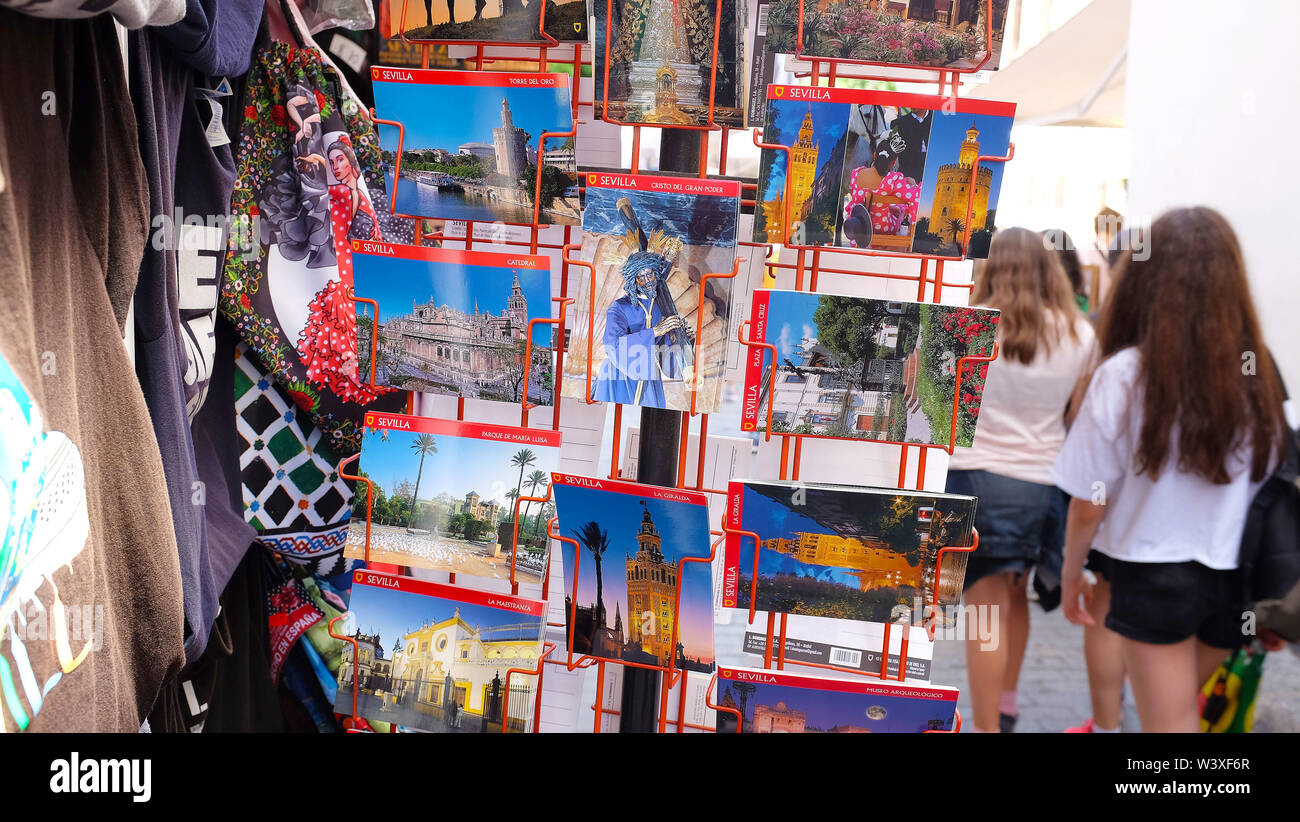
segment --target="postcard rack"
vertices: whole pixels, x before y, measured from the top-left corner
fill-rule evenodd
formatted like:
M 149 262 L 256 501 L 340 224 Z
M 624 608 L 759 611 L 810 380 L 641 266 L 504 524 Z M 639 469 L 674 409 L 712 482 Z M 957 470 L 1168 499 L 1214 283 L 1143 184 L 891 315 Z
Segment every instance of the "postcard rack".
M 782 243 L 744 243 L 752 248 L 763 248 L 767 269 L 792 271 L 795 291 L 817 292 L 819 274 L 848 275 L 917 282 L 916 301 L 941 303 L 944 288 L 972 288 L 971 282 L 944 282 L 944 263 L 965 261 L 973 227 L 965 226 L 960 255 L 948 256 L 801 245 L 791 241 L 789 178 L 787 174 L 783 196 Z M 930 69 L 869 61 L 802 55 L 804 3 L 799 4 L 796 59 L 808 61 L 811 70 L 805 75 L 812 86 L 834 87 L 839 79 L 848 78 L 918 84 L 937 82 L 939 95 L 956 100 L 962 75 L 982 70 L 992 56 L 992 0 L 986 0 L 984 20 L 986 49 L 982 60 L 974 67 Z M 977 368 L 983 371 L 1000 353 L 996 341 L 987 353 L 969 354 L 957 360 L 954 385 L 955 399 L 947 444 L 892 442 L 886 440 L 855 442 L 855 448 L 898 447 L 899 454 L 897 489 L 925 489 L 927 454 L 934 448 L 951 455 L 957 446 L 961 382 Z M 844 676 L 866 676 L 903 681 L 906 675 L 909 626 L 902 626 L 895 676 L 889 675 L 891 623 L 883 623 L 879 671 L 868 672 L 829 664 L 785 659 L 788 615 L 768 612 L 764 646 L 764 668 L 782 670 L 789 664 Z M 781 438 L 779 480 L 799 481 L 804 433 L 773 432 L 770 401 L 763 439 Z M 930 615 L 923 615 L 928 639 L 933 641 L 939 617 L 939 581 L 945 556 L 975 551 L 980 539 L 976 530 L 969 546 L 944 546 L 935 557 L 935 592 Z M 902 258 L 918 260 L 918 274 L 912 275 L 867 270 L 864 258 Z M 1004 163 L 1015 157 L 1013 143 L 1005 156 L 979 155 L 973 164 L 967 204 L 968 214 L 973 204 L 975 176 L 987 163 Z M 776 365 L 775 346 L 746 337 L 747 320 L 736 327 L 737 341 L 748 349 L 766 349 L 771 355 L 773 371 Z M 753 539 L 757 565 L 759 536 L 725 520 L 720 525 L 726 536 Z M 752 129 L 753 143 L 761 149 L 783 152 L 789 158 L 790 147 L 762 142 L 763 129 Z M 852 67 L 885 66 L 904 72 L 888 75 L 853 73 Z M 831 267 L 823 263 L 825 257 L 862 261 L 863 267 Z M 794 262 L 781 262 L 775 252 L 781 246 L 794 252 Z M 748 620 L 754 622 L 756 596 L 751 587 Z M 735 713 L 734 709 L 716 705 L 710 697 L 709 707 Z M 952 733 L 961 731 L 961 716 L 957 713 Z M 915 464 L 915 480 L 908 483 L 909 466 Z M 909 451 L 916 449 L 915 463 L 909 459 Z M 754 207 L 761 194 L 756 191 Z
M 556 63 L 572 66 L 571 107 L 574 129 L 564 133 L 545 133 L 538 138 L 538 161 L 540 165 L 546 138 L 575 136 L 581 110 L 631 130 L 631 174 L 640 173 L 641 138 L 644 129 L 675 130 L 698 133 L 701 146 L 698 178 L 709 177 L 709 134 L 719 133 L 721 138 L 716 176 L 727 177 L 729 133 L 738 129 L 715 122 L 721 0 L 714 18 L 712 74 L 710 78 L 707 117 L 703 124 L 628 122 L 610 119 L 608 70 L 613 0 L 604 0 L 606 16 L 603 41 L 605 73 L 599 111 L 595 100 L 581 100 L 582 67 L 595 64 L 584 52 L 585 42 L 559 42 L 545 32 L 545 3 L 541 11 L 537 41 L 521 42 L 409 40 L 402 33 L 398 39 L 421 47 L 421 67 L 429 68 L 431 48 L 438 46 L 469 47 L 475 52 L 465 60 L 473 70 L 485 70 L 497 63 L 524 64 L 540 74 Z M 820 274 L 861 276 L 917 282 L 916 301 L 941 303 L 944 288 L 972 288 L 970 283 L 944 281 L 944 264 L 965 260 L 972 227 L 965 227 L 960 257 L 799 245 L 791 242 L 788 214 L 790 197 L 784 196 L 783 243 L 742 241 L 749 258 L 737 258 L 730 272 L 711 272 L 701 276 L 701 289 L 711 279 L 735 278 L 760 249 L 766 272 L 792 271 L 795 290 L 816 292 Z M 467 251 L 477 242 L 526 249 L 533 255 L 543 250 L 560 254 L 560 295 L 554 298 L 556 317 L 531 319 L 525 358 L 531 363 L 532 328 L 535 323 L 556 325 L 556 355 L 550 428 L 560 430 L 562 401 L 560 396 L 567 340 L 565 328 L 571 307 L 593 316 L 595 289 L 589 287 L 587 305 L 574 306 L 575 298 L 570 295 L 570 273 L 583 268 L 594 281 L 594 263 L 570 256 L 581 247 L 574 240 L 572 226 L 562 226 L 562 240 L 547 243 L 541 240 L 540 191 L 534 191 L 533 223 L 520 225 L 530 230 L 529 240 L 475 238 L 474 221 L 466 221 L 465 237 L 450 236 L 444 231 L 425 231 L 425 218 L 396 212 L 396 190 L 400 177 L 400 167 L 394 167 L 394 190 L 389 193 L 390 214 L 413 220 L 415 244 L 428 240 L 462 243 Z M 593 731 L 600 732 L 603 718 L 619 712 L 604 707 L 605 674 L 609 665 L 624 665 L 658 671 L 662 675 L 658 727 L 659 732 L 711 731 L 715 728 L 686 721 L 687 674 L 672 660 L 666 667 L 573 654 L 573 613 L 565 623 L 546 622 L 547 627 L 567 630 L 567 648 L 560 654 L 552 642 L 546 642 L 534 668 L 512 668 L 507 674 L 507 697 L 510 676 L 535 676 L 537 684 L 531 731 L 538 731 L 542 690 L 547 665 L 562 666 L 568 671 L 595 668 L 597 676 Z M 796 59 L 807 61 L 811 69 L 804 75 L 811 85 L 834 87 L 839 79 L 851 78 L 917 84 L 937 83 L 940 95 L 957 98 L 961 76 L 981 70 L 992 56 L 989 48 L 976 66 L 964 68 L 927 68 L 850 59 L 802 55 L 804 6 L 800 2 Z M 787 664 L 818 669 L 837 675 L 905 679 L 908 637 L 905 628 L 899 647 L 897 677 L 888 676 L 890 625 L 885 623 L 879 672 L 785 659 L 787 615 L 768 613 L 763 667 L 783 670 Z M 694 392 L 690 412 L 683 411 L 675 488 L 725 496 L 728 491 L 704 486 L 706 444 L 709 433 L 709 414 L 699 413 Z M 937 448 L 951 454 L 956 446 L 959 401 L 955 400 L 948 444 L 927 444 L 881 441 L 858 441 L 856 448 L 899 447 L 898 489 L 908 489 L 909 465 L 915 464 L 914 489 L 924 488 L 927 452 Z M 770 403 L 764 440 L 781 439 L 779 480 L 800 480 L 803 434 L 771 431 Z M 678 562 L 677 598 L 680 602 L 683 568 L 689 562 L 712 562 L 722 542 L 731 534 L 758 540 L 753 532 L 739 530 L 725 520 L 713 532 L 709 556 L 685 557 Z M 867 271 L 865 258 L 904 258 L 918 260 L 919 268 L 917 275 Z M 613 405 L 613 443 L 608 478 L 625 481 L 619 470 L 623 405 Z M 996 342 L 989 353 L 963 356 L 957 364 L 955 390 L 968 372 L 998 358 Z M 693 479 L 688 479 L 690 420 L 698 416 L 697 430 L 700 442 Z M 976 532 L 970 546 L 948 546 L 940 549 L 935 561 L 936 584 L 946 555 L 974 551 L 979 543 Z M 717 674 L 715 670 L 704 695 L 707 708 L 735 714 L 736 709 L 715 703 Z M 396 127 L 399 136 L 394 166 L 402 161 L 403 124 L 378 118 L 373 110 L 368 113 L 375 124 Z M 736 324 L 736 339 L 741 346 L 775 349 L 769 344 L 746 337 L 747 321 Z M 982 164 L 1004 162 L 1014 157 L 1014 144 L 1005 156 L 979 156 L 972 167 L 972 183 Z M 742 206 L 760 207 L 756 183 L 742 183 Z M 378 333 L 372 324 L 368 383 L 374 387 Z M 591 337 L 588 333 L 584 403 L 595 404 L 591 397 Z M 555 542 L 569 543 L 578 551 L 577 540 L 558 533 L 556 518 L 547 522 L 547 535 Z M 516 539 L 520 504 L 551 502 L 550 488 L 544 497 L 517 497 L 514 506 Z M 526 388 L 520 401 L 521 426 L 528 427 L 530 411 L 538 406 L 529 401 Z M 329 634 L 353 645 L 354 678 L 357 664 L 356 639 L 334 632 L 338 616 L 328 623 Z M 369 479 L 342 471 L 360 456 L 355 454 L 339 465 L 342 477 L 372 487 Z M 992 0 L 985 0 L 985 44 L 992 44 Z M 762 129 L 752 129 L 753 144 L 764 149 L 789 152 L 789 147 L 762 143 Z M 516 544 L 512 549 L 510 563 L 511 592 L 518 593 Z M 900 72 L 888 76 L 853 73 L 861 67 L 886 67 Z M 365 558 L 369 557 L 372 493 L 367 495 Z M 679 688 L 676 716 L 669 716 L 669 695 L 673 688 Z M 833 267 L 826 260 L 843 258 L 860 262 L 861 266 Z M 549 598 L 550 574 L 549 565 L 542 578 L 542 600 Z M 357 730 L 359 716 L 354 712 L 344 725 L 350 730 Z M 793 262 L 783 262 L 778 251 L 783 248 L 794 252 Z M 925 628 L 933 640 L 938 608 Z M 457 420 L 465 420 L 465 398 L 458 400 Z M 354 297 L 357 303 L 378 307 L 372 300 Z M 961 716 L 957 713 L 952 733 L 961 730 Z M 520 56 L 520 52 L 535 48 L 536 56 Z M 697 318 L 697 339 L 701 331 L 702 315 Z M 569 582 L 576 589 L 578 568 Z M 968 212 L 974 196 L 973 184 L 968 199 Z M 914 461 L 908 458 L 911 449 L 918 451 Z M 540 168 L 536 181 L 540 190 Z M 934 605 L 938 605 L 937 583 Z M 751 623 L 754 614 L 751 594 Z M 675 622 L 673 646 L 677 639 Z

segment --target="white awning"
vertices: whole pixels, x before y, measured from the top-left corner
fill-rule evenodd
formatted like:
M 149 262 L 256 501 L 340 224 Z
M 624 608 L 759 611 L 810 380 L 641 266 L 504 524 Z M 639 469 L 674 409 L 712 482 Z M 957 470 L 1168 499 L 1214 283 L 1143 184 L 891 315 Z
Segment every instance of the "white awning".
M 1090 4 L 1004 68 L 992 73 L 987 85 L 972 88 L 969 93 L 975 97 L 1011 101 L 1018 103 L 1016 121 L 1019 125 L 1049 125 L 1123 127 L 1124 120 L 1126 60 L 1130 20 L 1130 0 L 1093 0 Z

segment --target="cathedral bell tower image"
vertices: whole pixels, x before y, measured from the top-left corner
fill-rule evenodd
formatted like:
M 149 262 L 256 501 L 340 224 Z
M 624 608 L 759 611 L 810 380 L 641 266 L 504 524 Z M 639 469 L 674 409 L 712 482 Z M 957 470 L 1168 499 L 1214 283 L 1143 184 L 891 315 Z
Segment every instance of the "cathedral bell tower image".
M 626 558 L 628 613 L 628 644 L 656 658 L 658 664 L 667 666 L 671 661 L 674 620 L 673 614 L 677 587 L 677 566 L 667 562 L 662 552 L 662 539 L 643 500 L 643 516 L 637 535 L 638 549 L 634 557 Z
M 814 126 L 810 103 L 798 133 L 798 139 L 790 149 L 788 175 L 788 188 L 790 200 L 789 216 L 793 224 L 802 219 L 803 209 L 810 199 L 816 175 L 820 144 L 814 142 Z M 761 205 L 766 222 L 767 238 L 769 242 L 783 242 L 785 238 L 785 212 L 782 195 L 778 193 L 776 199 L 764 201 Z
M 526 334 L 528 319 L 527 301 L 523 293 L 517 271 L 514 275 L 511 295 L 508 300 L 507 314 L 515 330 L 522 334 Z

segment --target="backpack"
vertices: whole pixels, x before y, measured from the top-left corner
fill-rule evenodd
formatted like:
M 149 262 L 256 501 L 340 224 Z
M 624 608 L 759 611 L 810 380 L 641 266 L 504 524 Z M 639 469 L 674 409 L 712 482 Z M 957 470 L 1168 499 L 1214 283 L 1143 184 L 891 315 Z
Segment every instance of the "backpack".
M 1246 606 L 1251 609 L 1262 600 L 1282 599 L 1300 580 L 1300 435 L 1289 430 L 1283 459 L 1256 494 L 1247 512 L 1238 561 Z

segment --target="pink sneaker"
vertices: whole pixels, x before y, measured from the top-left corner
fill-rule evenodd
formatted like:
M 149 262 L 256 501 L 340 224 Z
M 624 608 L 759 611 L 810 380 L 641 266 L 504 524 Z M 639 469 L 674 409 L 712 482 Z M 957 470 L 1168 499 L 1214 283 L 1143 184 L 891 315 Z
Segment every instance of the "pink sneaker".
M 1090 717 L 1079 726 L 1068 728 L 1063 732 L 1067 733 L 1094 733 L 1094 723 L 1092 718 Z

